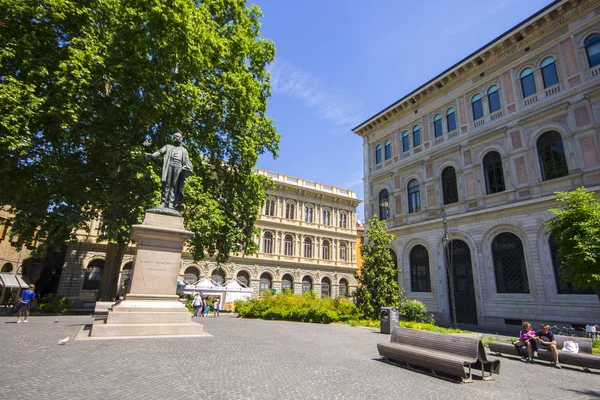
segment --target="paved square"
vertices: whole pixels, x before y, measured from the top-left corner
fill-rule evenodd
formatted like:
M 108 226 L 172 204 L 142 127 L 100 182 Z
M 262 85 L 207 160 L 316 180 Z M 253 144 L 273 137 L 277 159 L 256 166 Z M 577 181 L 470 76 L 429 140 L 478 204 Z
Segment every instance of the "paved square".
M 0 387 L 0 399 L 117 399 L 372 399 L 535 399 L 539 398 L 564 399 L 600 398 L 600 371 L 588 373 L 566 367 L 559 371 L 546 364 L 527 365 L 515 359 L 502 358 L 501 375 L 491 382 L 476 381 L 470 384 L 458 384 L 381 362 L 376 347 L 377 342 L 389 340 L 389 335 L 383 335 L 371 329 L 332 324 L 326 325 L 240 319 L 226 313 L 219 318 L 197 319 L 212 336 L 197 338 L 166 338 L 107 340 L 76 340 L 60 346 L 57 342 L 76 333 L 82 325 L 92 323 L 92 318 L 84 316 L 31 316 L 29 324 L 16 324 L 14 317 L 0 317 L 0 358 L 3 371 Z

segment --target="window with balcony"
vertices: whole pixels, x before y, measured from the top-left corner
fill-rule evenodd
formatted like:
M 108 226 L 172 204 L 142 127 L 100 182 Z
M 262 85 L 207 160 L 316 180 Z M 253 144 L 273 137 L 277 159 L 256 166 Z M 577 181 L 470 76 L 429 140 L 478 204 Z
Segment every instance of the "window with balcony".
M 263 236 L 263 252 L 266 253 L 273 253 L 273 235 L 269 232 L 265 232 Z
M 562 139 L 560 133 L 553 131 L 543 133 L 537 141 L 537 147 L 542 177 L 544 181 L 554 179 L 568 175 L 568 169 Z
M 331 224 L 331 212 L 328 210 L 323 210 L 322 215 L 322 221 L 323 225 L 328 226 L 332 225 Z
M 410 138 L 409 133 L 408 131 L 404 131 L 402 134 L 402 148 L 403 152 L 408 152 L 410 149 Z
M 347 228 L 347 219 L 348 217 L 346 213 L 342 212 L 340 212 L 339 217 L 339 227 L 342 228 Z
M 286 235 L 284 238 L 284 255 L 288 256 L 292 256 L 293 254 L 293 239 L 291 235 Z
M 496 151 L 492 151 L 484 156 L 483 162 L 484 172 L 486 184 L 486 190 L 487 194 L 492 194 L 502 192 L 505 190 L 505 186 L 503 176 L 503 171 L 501 155 Z
M 328 240 L 324 240 L 322 243 L 322 259 L 327 260 L 331 259 L 330 258 L 330 244 Z
M 265 202 L 265 215 L 271 216 L 275 216 L 275 209 L 276 203 L 274 199 L 267 199 Z
M 520 79 L 523 98 L 526 98 L 536 93 L 536 89 L 533 71 L 531 68 L 526 68 L 520 75 Z
M 305 238 L 304 241 L 304 257 L 307 258 L 312 258 L 312 240 L 309 238 Z
M 382 161 L 382 147 L 380 144 L 376 146 L 375 155 L 375 160 L 376 164 L 380 164 Z
M 339 257 L 340 261 L 347 261 L 348 249 L 347 245 L 345 242 L 341 242 L 339 248 Z
M 448 132 L 452 132 L 452 131 L 456 130 L 456 118 L 455 109 L 452 107 L 447 110 L 446 114 L 447 128 Z
M 413 213 L 421 211 L 420 193 L 419 189 L 419 185 L 418 180 L 414 179 L 409 182 L 408 187 L 408 203 L 409 213 Z
M 441 136 L 443 135 L 442 126 L 442 118 L 440 114 L 436 114 L 433 121 L 434 133 L 434 135 L 436 138 Z
M 421 136 L 420 127 L 421 126 L 418 125 L 414 126 L 412 131 L 413 135 L 413 147 L 419 147 L 421 144 Z
M 453 167 L 446 167 L 442 172 L 442 176 L 443 202 L 444 205 L 458 202 L 457 180 L 455 170 Z
M 482 118 L 483 116 L 483 107 L 481 95 L 477 94 L 471 99 L 472 111 L 473 116 L 473 120 L 477 120 Z
M 392 155 L 391 143 L 389 140 L 385 142 L 384 149 L 384 154 L 385 160 L 391 159 Z
M 304 221 L 307 222 L 312 223 L 313 221 L 313 210 L 312 206 L 305 206 L 304 213 Z
M 383 189 L 379 194 L 379 219 L 382 220 L 387 220 L 389 217 L 389 192 L 385 189 Z
M 488 90 L 488 95 L 489 113 L 493 113 L 497 111 L 501 108 L 499 92 L 498 86 L 494 85 Z
M 584 44 L 585 44 L 586 53 L 590 69 L 600 64 L 600 35 L 594 34 L 587 39 Z
M 548 57 L 542 61 L 541 65 L 541 69 L 544 87 L 544 88 L 548 88 L 557 84 L 558 84 L 558 76 L 555 61 L 553 57 Z
M 295 207 L 296 207 L 294 203 L 286 203 L 286 208 L 285 215 L 286 219 L 295 219 Z

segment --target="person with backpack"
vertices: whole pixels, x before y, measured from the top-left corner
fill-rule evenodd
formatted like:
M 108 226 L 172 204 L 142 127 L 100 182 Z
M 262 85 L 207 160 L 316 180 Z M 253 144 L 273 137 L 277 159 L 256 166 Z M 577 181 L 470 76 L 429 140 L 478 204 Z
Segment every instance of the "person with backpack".
M 33 301 L 34 301 L 35 297 L 35 287 L 32 283 L 20 296 L 21 304 L 18 311 L 17 323 L 25 322 L 26 323 L 28 322 L 28 318 L 30 306 Z M 20 320 L 23 318 L 25 320 Z
M 192 305 L 193 306 L 195 311 L 194 312 L 193 318 L 198 317 L 199 317 L 199 313 L 202 313 L 203 306 L 203 302 L 201 297 L 199 293 L 196 293 L 196 294 L 193 300 Z

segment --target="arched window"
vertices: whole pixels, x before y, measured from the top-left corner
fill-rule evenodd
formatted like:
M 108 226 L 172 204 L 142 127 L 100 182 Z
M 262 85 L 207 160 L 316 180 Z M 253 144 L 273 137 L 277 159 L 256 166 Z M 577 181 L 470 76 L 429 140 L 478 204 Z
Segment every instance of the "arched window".
M 483 117 L 483 107 L 482 102 L 481 95 L 478 94 L 474 96 L 473 97 L 471 101 L 472 105 L 473 120 L 477 120 Z
M 408 187 L 408 201 L 409 213 L 413 213 L 421 211 L 420 193 L 419 189 L 419 185 L 418 180 L 414 179 L 409 182 Z
M 410 270 L 411 288 L 412 292 L 431 292 L 429 261 L 429 257 L 428 252 L 424 246 L 420 245 L 416 245 L 411 250 L 409 256 Z
M 564 278 L 560 272 L 562 262 L 559 257 L 558 250 L 559 246 L 555 239 L 551 235 L 549 238 L 549 246 L 553 267 L 554 272 L 557 291 L 558 294 L 594 294 L 594 291 L 591 289 L 581 289 L 577 288 L 570 282 L 564 279 Z
M 242 284 L 248 287 L 249 287 L 250 277 L 249 273 L 246 271 L 239 271 L 237 275 L 237 280 Z
M 384 154 L 385 160 L 387 160 L 391 158 L 392 154 L 391 148 L 391 144 L 390 140 L 388 140 L 385 142 L 384 149 Z
M 492 242 L 492 251 L 497 291 L 499 293 L 529 293 L 529 289 L 527 271 L 522 242 L 515 234 L 505 232 L 496 236 Z
M 348 293 L 348 282 L 346 279 L 342 278 L 339 282 L 338 291 L 339 296 L 346 296 Z
M 558 84 L 558 78 L 556 66 L 555 61 L 553 57 L 548 57 L 542 61 L 541 65 L 541 69 L 544 86 L 544 88 L 548 88 L 557 84 Z
M 420 125 L 415 125 L 417 126 L 414 126 L 412 131 L 413 135 L 413 147 L 419 147 L 421 144 Z
M 216 268 L 212 273 L 211 277 L 214 282 L 220 285 L 221 285 L 225 282 L 226 276 L 224 270 L 221 268 Z
M 447 131 L 450 132 L 456 130 L 456 118 L 455 111 L 454 107 L 452 107 L 447 110 L 446 114 L 447 126 Z
M 562 139 L 560 133 L 553 131 L 542 134 L 537 141 L 537 147 L 541 170 L 542 178 L 545 181 L 568 175 L 568 169 Z
M 312 206 L 308 206 L 307 204 L 304 209 L 304 221 L 307 222 L 312 223 L 313 221 L 313 210 Z
M 2 268 L 1 271 L 1 272 L 5 273 L 9 273 L 13 271 L 13 267 L 12 263 L 5 263 Z
M 273 253 L 273 237 L 271 233 L 269 232 L 265 232 L 263 238 L 263 252 L 266 253 Z
M 307 258 L 312 258 L 312 240 L 309 238 L 305 238 L 304 241 L 304 257 Z
M 313 281 L 311 277 L 309 276 L 304 276 L 302 279 L 302 293 L 308 293 L 312 291 Z
M 275 200 L 273 199 L 266 199 L 265 204 L 265 215 L 271 216 L 275 216 Z
M 533 71 L 531 68 L 527 68 L 520 74 L 520 78 L 523 97 L 524 98 L 528 97 L 536 93 L 536 89 Z
M 106 261 L 98 259 L 92 261 L 88 266 L 86 272 L 82 288 L 82 290 L 97 290 L 99 289 L 103 268 Z
M 382 220 L 387 220 L 389 217 L 389 192 L 385 189 L 384 189 L 380 191 L 379 196 L 379 219 Z
M 455 169 L 449 166 L 445 168 L 442 172 L 442 177 L 443 201 L 444 205 L 458 202 L 457 180 L 456 177 Z
M 376 164 L 380 164 L 382 160 L 382 147 L 380 144 L 376 146 L 375 155 L 375 160 Z
M 285 235 L 284 240 L 284 255 L 288 256 L 292 256 L 293 254 L 293 239 L 291 235 Z
M 441 136 L 443 135 L 442 124 L 442 118 L 440 114 L 436 114 L 438 115 L 435 115 L 433 121 L 434 131 L 434 135 L 436 138 Z
M 339 246 L 339 257 L 340 261 L 347 261 L 347 246 L 346 242 L 341 242 Z
M 391 256 L 394 267 L 395 268 L 397 269 L 398 267 L 398 259 L 396 254 L 394 250 L 390 249 L 389 248 L 390 256 Z
M 600 64 L 600 35 L 594 34 L 585 41 L 585 45 L 588 62 L 590 69 Z
M 198 269 L 194 267 L 189 267 L 185 270 L 183 278 L 184 282 L 188 284 L 192 284 L 196 283 L 199 279 L 200 275 L 200 273 Z
M 410 150 L 410 140 L 409 133 L 408 131 L 404 131 L 402 134 L 402 148 L 403 152 L 406 152 Z
M 330 258 L 330 244 L 328 240 L 323 240 L 322 245 L 322 258 L 325 260 L 329 260 Z
M 488 94 L 489 112 L 492 113 L 496 111 L 500 110 L 501 106 L 498 86 L 494 85 L 488 89 Z
M 484 172 L 486 184 L 486 190 L 487 194 L 492 194 L 502 192 L 505 190 L 505 186 L 503 176 L 503 170 L 501 157 L 499 153 L 495 151 L 491 151 L 485 155 L 483 162 Z
M 286 202 L 286 219 L 295 219 L 295 204 L 290 202 Z
M 292 292 L 293 292 L 293 277 L 289 274 L 285 274 L 282 278 L 282 291 L 289 290 Z
M 268 291 L 272 288 L 272 278 L 270 274 L 265 272 L 266 273 L 261 274 L 260 279 L 260 287 L 259 292 Z
M 324 277 L 321 282 L 321 297 L 329 297 L 331 293 L 330 292 L 331 282 L 329 278 L 325 277 Z

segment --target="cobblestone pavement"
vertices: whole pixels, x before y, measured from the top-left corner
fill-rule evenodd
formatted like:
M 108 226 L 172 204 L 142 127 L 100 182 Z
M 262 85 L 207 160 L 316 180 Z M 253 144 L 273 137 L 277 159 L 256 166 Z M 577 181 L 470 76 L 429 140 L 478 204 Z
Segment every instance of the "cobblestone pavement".
M 16 324 L 14 317 L 0 317 L 0 359 L 3 370 L 0 386 L 0 399 L 228 399 L 461 399 L 583 399 L 600 397 L 600 372 L 585 373 L 578 369 L 564 368 L 558 371 L 547 364 L 526 365 L 513 358 L 502 358 L 501 375 L 494 381 L 459 384 L 381 362 L 376 347 L 377 342 L 389 341 L 389 335 L 382 335 L 371 329 L 341 325 L 325 325 L 241 319 L 224 313 L 220 318 L 197 319 L 212 336 L 196 338 L 166 338 L 110 340 L 71 340 L 65 345 L 58 345 L 58 340 L 75 335 L 82 325 L 92 323 L 92 318 L 84 316 L 32 316 L 27 324 Z

